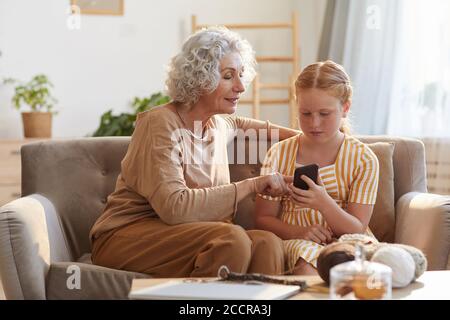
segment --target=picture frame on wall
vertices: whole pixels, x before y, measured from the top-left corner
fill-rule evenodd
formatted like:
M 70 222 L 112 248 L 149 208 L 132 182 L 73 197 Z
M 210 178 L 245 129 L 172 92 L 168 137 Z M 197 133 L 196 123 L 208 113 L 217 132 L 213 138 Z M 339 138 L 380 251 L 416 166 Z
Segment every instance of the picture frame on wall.
M 81 10 L 79 10 L 81 14 L 102 15 L 118 15 L 120 16 L 124 14 L 124 0 L 70 0 L 71 6 L 76 6 Z

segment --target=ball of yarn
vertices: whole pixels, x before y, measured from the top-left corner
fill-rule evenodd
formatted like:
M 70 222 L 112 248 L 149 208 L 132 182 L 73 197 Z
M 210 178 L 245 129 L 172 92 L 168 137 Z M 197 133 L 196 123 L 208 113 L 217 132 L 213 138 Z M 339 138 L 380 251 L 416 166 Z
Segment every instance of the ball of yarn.
M 318 258 L 317 263 L 317 270 L 320 277 L 329 285 L 329 279 L 330 269 L 336 265 L 342 263 L 354 260 L 355 258 L 355 246 L 349 243 L 339 242 L 334 243 L 330 244 L 323 248 Z
M 375 252 L 370 261 L 378 262 L 391 267 L 392 271 L 392 286 L 397 288 L 400 287 L 404 287 L 411 283 L 414 279 L 415 273 L 415 263 L 413 259 L 409 253 L 405 250 L 401 248 L 393 246 L 384 246 Z
M 358 245 L 363 245 L 365 254 L 367 260 L 371 260 L 370 259 L 372 256 L 379 248 L 382 244 L 378 242 L 376 238 L 369 236 L 365 234 L 345 234 L 340 237 L 339 236 L 338 242 L 347 243 L 347 244 L 351 244 L 354 246 Z
M 412 246 L 401 244 L 393 244 L 394 246 L 399 247 L 407 251 L 411 256 L 415 262 L 415 278 L 414 280 L 420 277 L 427 269 L 428 263 L 427 265 L 427 260 L 423 252 L 420 250 Z
M 344 234 L 339 237 L 338 241 L 341 242 L 359 243 L 363 243 L 364 245 L 371 244 L 377 244 L 379 243 L 377 239 L 368 235 L 364 234 Z

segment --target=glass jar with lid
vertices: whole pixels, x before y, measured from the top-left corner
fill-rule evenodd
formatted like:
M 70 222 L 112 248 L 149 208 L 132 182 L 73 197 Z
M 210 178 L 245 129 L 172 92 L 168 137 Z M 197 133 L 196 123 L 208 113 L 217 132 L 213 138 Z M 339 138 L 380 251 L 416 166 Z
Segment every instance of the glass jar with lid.
M 331 299 L 361 299 L 365 300 L 382 299 L 391 299 L 392 293 L 392 269 L 388 266 L 374 262 L 366 261 L 363 246 L 357 245 L 355 253 L 355 260 L 334 266 L 330 271 L 330 295 Z

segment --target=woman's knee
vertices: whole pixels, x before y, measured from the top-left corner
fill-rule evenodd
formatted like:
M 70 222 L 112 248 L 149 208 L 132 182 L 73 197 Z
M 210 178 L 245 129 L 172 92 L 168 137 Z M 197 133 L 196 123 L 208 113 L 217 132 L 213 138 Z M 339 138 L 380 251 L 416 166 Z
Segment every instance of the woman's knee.
M 253 246 L 255 250 L 259 250 L 267 252 L 273 252 L 278 253 L 283 252 L 283 244 L 281 239 L 277 236 L 271 232 L 262 230 L 251 230 L 247 232 L 252 241 Z
M 225 242 L 229 243 L 230 247 L 231 247 L 233 252 L 240 252 L 250 257 L 251 251 L 252 242 L 251 240 L 243 228 L 237 225 L 225 223 L 222 230 L 223 233 L 222 238 Z
M 247 267 L 251 259 L 251 254 L 252 242 L 251 240 L 243 228 L 237 225 L 226 223 L 221 223 L 218 227 L 217 233 L 217 237 L 213 240 L 219 249 L 221 255 L 225 256 L 231 265 L 242 264 L 242 269 Z
M 219 269 L 222 265 L 227 266 L 232 272 L 246 272 L 251 260 L 251 241 L 244 229 L 235 225 L 227 223 L 211 223 L 203 236 L 204 242 L 195 258 L 195 266 L 191 276 L 197 277 L 202 276 L 216 276 Z
M 282 240 L 277 236 L 271 232 L 260 230 L 252 230 L 247 232 L 252 241 L 252 261 L 251 272 L 256 272 L 270 274 L 280 274 L 284 273 L 284 249 Z

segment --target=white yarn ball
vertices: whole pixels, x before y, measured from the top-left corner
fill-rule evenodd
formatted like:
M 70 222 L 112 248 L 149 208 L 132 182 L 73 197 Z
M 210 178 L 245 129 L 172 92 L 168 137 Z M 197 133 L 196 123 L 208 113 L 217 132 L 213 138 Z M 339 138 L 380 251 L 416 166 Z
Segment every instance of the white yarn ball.
M 411 283 L 414 279 L 415 269 L 415 263 L 413 259 L 409 253 L 404 249 L 392 246 L 385 246 L 376 251 L 372 257 L 370 261 L 378 262 L 391 267 L 392 271 L 392 287 L 396 288 L 400 287 L 404 287 Z

